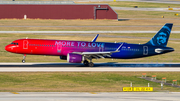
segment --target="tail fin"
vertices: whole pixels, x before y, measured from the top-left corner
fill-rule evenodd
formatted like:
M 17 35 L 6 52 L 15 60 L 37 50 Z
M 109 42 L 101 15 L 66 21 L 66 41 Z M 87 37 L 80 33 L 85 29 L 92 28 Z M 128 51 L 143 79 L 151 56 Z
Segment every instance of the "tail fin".
M 145 44 L 148 45 L 159 46 L 166 47 L 168 41 L 171 31 L 173 24 L 171 23 L 166 23 L 158 32 L 150 41 Z

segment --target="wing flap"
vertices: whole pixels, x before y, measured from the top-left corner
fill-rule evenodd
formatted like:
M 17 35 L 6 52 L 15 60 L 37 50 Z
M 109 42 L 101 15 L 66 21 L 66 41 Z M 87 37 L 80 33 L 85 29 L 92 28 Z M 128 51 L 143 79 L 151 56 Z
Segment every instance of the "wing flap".
M 122 44 L 124 43 L 120 44 L 118 48 L 114 51 L 110 51 L 98 52 L 73 52 L 74 54 L 78 54 L 82 55 L 87 58 L 97 58 L 95 59 L 100 58 L 111 57 L 112 52 L 113 53 L 120 52 L 120 48 L 124 45 Z
M 112 52 L 113 53 L 120 52 L 118 51 L 108 51 L 106 52 L 73 52 L 73 54 L 79 54 L 89 58 L 96 58 L 96 59 L 100 58 L 111 57 Z

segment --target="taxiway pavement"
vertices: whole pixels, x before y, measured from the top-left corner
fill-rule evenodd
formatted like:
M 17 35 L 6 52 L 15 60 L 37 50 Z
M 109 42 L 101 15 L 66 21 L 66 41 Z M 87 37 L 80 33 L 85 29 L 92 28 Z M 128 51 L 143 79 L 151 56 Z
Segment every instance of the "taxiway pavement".
M 180 64 L 178 63 L 96 63 L 95 62 L 94 67 L 85 67 L 83 64 L 79 63 L 75 64 L 77 63 L 0 63 L 0 72 L 135 72 L 152 71 L 166 72 L 168 71 L 175 72 L 179 72 L 180 70 Z
M 76 68 L 72 67 L 72 68 L 67 67 L 57 68 L 50 67 L 44 68 L 46 67 L 31 68 L 23 67 L 21 68 L 0 68 L 0 72 L 180 72 L 180 68 L 133 68 L 135 67 L 129 68 L 105 68 L 107 67 L 101 68 L 86 68 L 88 67 L 80 68 Z
M 179 101 L 180 97 L 180 93 L 176 92 L 110 92 L 112 93 L 106 92 L 102 92 L 98 93 L 92 92 L 91 93 L 85 92 L 12 92 L 14 93 L 6 92 L 0 92 L 0 101 Z
M 32 33 L 47 33 L 45 34 L 54 33 L 71 33 L 69 34 L 76 33 L 157 33 L 157 31 L 0 31 L 0 33 L 27 33 L 25 34 Z M 171 33 L 180 33 L 180 31 L 171 31 Z
M 0 27 L 53 27 L 53 28 L 57 27 L 61 28 L 62 27 L 83 27 L 81 28 L 88 27 L 117 27 L 121 28 L 128 27 L 152 27 L 150 28 L 158 27 L 162 27 L 162 25 L 127 25 L 113 26 L 108 26 L 110 25 L 106 26 L 29 26 L 15 25 L 0 25 Z M 180 25 L 173 25 L 173 27 L 180 27 Z M 132 19 L 139 19 L 137 18 L 129 18 Z M 128 19 L 123 19 L 126 20 L 130 20 Z M 142 18 L 140 19 L 145 19 L 143 18 Z M 147 17 L 146 19 L 148 19 Z

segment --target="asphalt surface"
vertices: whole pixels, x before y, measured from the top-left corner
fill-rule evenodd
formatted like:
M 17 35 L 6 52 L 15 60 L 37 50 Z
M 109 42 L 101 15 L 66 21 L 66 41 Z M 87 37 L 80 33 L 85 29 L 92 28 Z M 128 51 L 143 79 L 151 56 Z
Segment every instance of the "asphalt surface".
M 0 27 L 53 27 L 54 29 L 55 27 L 60 27 L 61 28 L 61 27 L 64 28 L 64 27 L 120 27 L 121 28 L 121 27 L 152 27 L 153 28 L 153 27 L 162 27 L 162 25 L 129 25 L 129 26 L 122 25 L 122 26 L 21 26 L 21 25 L 0 25 Z M 173 27 L 180 27 L 180 25 L 173 25 Z M 128 20 L 128 19 L 124 19 L 124 20 Z M 133 18 L 132 18 L 133 19 Z M 123 20 L 123 19 L 122 20 Z
M 0 72 L 123 72 L 130 72 L 135 71 L 139 72 L 144 71 L 156 71 L 168 72 L 166 71 L 179 72 L 180 70 L 180 64 L 178 63 L 97 63 L 93 64 L 96 66 L 92 67 L 86 67 L 82 64 L 81 63 L 77 64 L 69 63 L 0 63 Z
M 157 33 L 157 31 L 0 31 L 0 33 L 42 33 L 46 34 L 53 33 L 71 33 L 69 34 L 78 33 Z M 171 31 L 171 33 L 180 33 L 180 31 Z
M 110 93 L 105 92 L 101 93 L 91 92 L 92 93 L 84 92 L 12 92 L 14 93 L 6 92 L 0 92 L 0 101 L 179 101 L 180 97 L 180 93 L 176 92 L 114 92 Z
M 78 68 L 70 67 L 72 68 L 63 67 L 59 68 L 47 67 L 48 68 L 44 67 L 40 67 L 36 68 L 36 67 L 29 68 L 25 67 L 19 68 L 14 68 L 9 67 L 5 68 L 0 68 L 0 72 L 180 72 L 180 68 L 133 68 L 135 67 L 129 68 L 106 68 L 108 67 L 100 68 Z
M 83 36 L 95 36 L 98 32 L 99 34 L 101 33 L 120 33 L 118 34 L 123 33 L 157 33 L 157 31 L 0 31 L 0 35 L 2 33 L 16 33 L 29 34 L 44 35 L 59 36 L 70 36 L 74 35 Z M 119 38 L 131 38 L 135 39 L 133 38 L 138 39 L 136 38 L 141 39 L 151 39 L 151 37 L 138 37 L 138 36 L 136 37 L 132 36 L 134 37 L 130 36 L 112 35 L 103 35 L 101 34 L 100 37 L 104 37 Z M 180 40 L 179 38 L 171 38 L 168 40 Z M 180 33 L 180 31 L 173 31 L 170 33 Z

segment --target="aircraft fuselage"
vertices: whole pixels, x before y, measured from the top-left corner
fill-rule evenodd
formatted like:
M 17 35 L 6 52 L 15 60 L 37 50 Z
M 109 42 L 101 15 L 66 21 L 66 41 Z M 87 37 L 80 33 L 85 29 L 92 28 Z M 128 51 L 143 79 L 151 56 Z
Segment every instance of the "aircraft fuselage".
M 6 50 L 13 53 L 24 54 L 24 58 L 22 61 L 24 64 L 25 60 L 26 54 L 35 55 L 47 55 L 60 56 L 60 59 L 62 59 L 66 60 L 71 63 L 79 63 L 83 62 L 85 66 L 90 66 L 90 67 L 94 66 L 92 59 L 96 58 L 111 58 L 126 59 L 139 58 L 144 57 L 161 54 L 174 51 L 174 49 L 169 47 L 167 47 L 166 48 L 173 24 L 171 23 L 166 23 L 156 34 L 155 36 L 150 39 L 147 43 L 143 44 L 130 44 L 122 42 L 120 43 L 100 42 L 96 42 L 96 40 L 99 34 L 98 33 L 92 41 L 93 42 L 81 41 L 60 40 L 56 40 L 36 39 L 21 39 L 13 41 L 13 42 L 5 47 L 5 51 Z M 90 60 L 90 64 L 88 61 L 86 60 Z
M 119 52 L 113 53 L 112 52 L 111 57 L 105 57 L 108 58 L 114 58 L 127 59 L 144 57 L 154 55 L 161 54 L 165 52 L 169 52 L 173 51 L 173 48 L 166 47 L 152 46 L 141 44 L 137 44 L 119 43 L 115 43 L 99 42 L 95 42 L 77 41 L 59 40 L 32 39 L 20 39 L 12 42 L 12 44 L 7 45 L 5 48 L 7 51 L 20 54 L 40 55 L 44 55 L 63 56 L 67 56 L 68 53 L 79 52 L 99 52 L 114 51 L 122 44 L 121 48 L 120 46 Z M 160 51 L 163 50 L 165 51 Z

